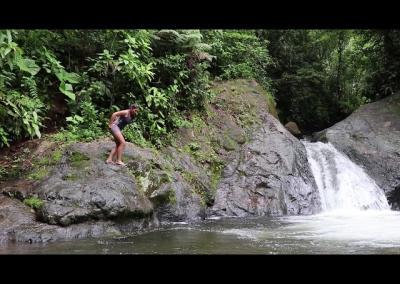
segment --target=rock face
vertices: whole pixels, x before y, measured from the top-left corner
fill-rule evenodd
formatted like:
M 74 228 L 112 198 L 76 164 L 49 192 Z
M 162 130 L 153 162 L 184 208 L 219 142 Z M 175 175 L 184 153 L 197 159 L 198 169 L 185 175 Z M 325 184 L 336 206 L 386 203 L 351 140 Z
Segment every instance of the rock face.
M 400 209 L 400 93 L 379 101 L 362 106 L 356 111 L 344 120 L 325 130 L 315 135 L 315 138 L 322 141 L 331 143 L 338 149 L 346 154 L 356 163 L 364 168 L 367 173 L 371 176 L 384 191 L 393 209 Z
M 217 95 L 202 115 L 193 114 L 190 127 L 180 129 L 171 145 L 158 150 L 139 147 L 127 142 L 124 154 L 125 167 L 105 164 L 105 160 L 115 144 L 109 139 L 101 139 L 88 143 L 76 143 L 68 145 L 41 147 L 39 157 L 32 159 L 36 167 L 28 176 L 22 176 L 17 183 L 0 186 L 0 192 L 7 196 L 0 196 L 0 241 L 19 241 L 42 242 L 64 239 L 124 234 L 158 226 L 163 223 L 180 221 L 195 222 L 203 219 L 208 215 L 230 215 L 243 216 L 260 215 L 309 214 L 319 211 L 319 199 L 306 157 L 306 151 L 302 144 L 279 123 L 272 96 L 265 92 L 255 81 L 235 80 L 215 84 Z M 34 211 L 21 201 L 32 197 L 39 199 L 43 204 Z
M 89 220 L 110 219 L 125 216 L 144 216 L 149 215 L 152 211 L 152 206 L 150 202 L 138 188 L 134 181 L 130 176 L 127 168 L 110 165 L 105 164 L 104 160 L 100 158 L 101 154 L 105 153 L 105 144 L 94 143 L 84 144 L 74 144 L 68 151 L 59 166 L 54 169 L 50 177 L 41 183 L 37 190 L 39 197 L 46 202 L 40 212 L 40 219 L 50 224 L 58 224 L 64 226 Z
M 105 139 L 94 142 L 73 144 L 65 149 L 61 160 L 51 171 L 48 177 L 38 183 L 34 188 L 27 191 L 24 187 L 7 187 L 0 189 L 5 195 L 0 195 L 0 241 L 47 242 L 56 240 L 115 235 L 134 232 L 159 226 L 162 222 L 177 221 L 194 221 L 204 219 L 206 204 L 203 197 L 210 190 L 209 178 L 200 167 L 196 166 L 193 160 L 186 154 L 171 148 L 163 154 L 153 150 L 140 148 L 130 143 L 126 144 L 125 155 L 126 167 L 105 164 L 105 159 L 114 144 L 110 139 Z M 35 211 L 19 201 L 33 195 L 43 201 L 43 206 Z M 183 177 L 183 172 L 190 172 L 197 177 L 197 181 L 203 191 L 198 193 L 191 183 Z M 168 159 L 175 161 L 173 165 Z
M 181 176 L 178 172 L 173 171 L 172 165 L 158 154 L 149 150 L 139 148 L 128 142 L 125 152 L 126 167 L 105 164 L 104 158 L 114 144 L 105 142 L 78 143 L 69 148 L 63 162 L 54 170 L 49 178 L 41 183 L 37 190 L 39 197 L 46 202 L 39 212 L 39 219 L 47 223 L 65 226 L 90 220 L 102 220 L 130 218 L 141 218 L 155 214 L 159 218 L 160 207 L 169 212 L 168 214 L 161 213 L 162 221 L 170 221 L 200 219 L 203 213 L 200 197 L 192 194 L 192 188 Z M 194 165 L 190 158 L 175 153 L 175 161 L 181 164 L 183 169 L 197 174 L 201 170 Z M 202 180 L 207 181 L 206 176 Z
M 306 151 L 303 145 L 294 137 L 271 115 L 267 114 L 264 118 L 261 128 L 257 131 L 250 142 L 242 147 L 233 160 L 224 170 L 221 181 L 218 187 L 213 213 L 225 216 L 252 216 L 276 215 L 312 214 L 320 211 L 320 202 L 314 179 L 308 164 Z

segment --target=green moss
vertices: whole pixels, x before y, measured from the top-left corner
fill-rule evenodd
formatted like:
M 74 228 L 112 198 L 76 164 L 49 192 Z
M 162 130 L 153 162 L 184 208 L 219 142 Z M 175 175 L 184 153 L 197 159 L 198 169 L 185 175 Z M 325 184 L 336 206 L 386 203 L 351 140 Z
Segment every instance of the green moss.
M 266 110 L 275 117 L 278 118 L 275 100 L 271 93 L 267 91 L 260 85 L 251 86 L 247 80 L 232 80 L 226 82 L 222 85 L 218 84 L 214 89 L 222 96 L 215 97 L 214 104 L 227 112 L 241 115 L 245 115 L 249 111 L 255 114 L 248 117 L 244 117 L 246 125 L 254 119 L 254 117 L 258 117 L 260 112 Z
M 169 177 L 170 181 L 172 181 L 173 180 L 172 175 L 174 170 L 174 166 L 169 162 L 168 162 L 163 165 L 163 170 L 164 170 L 166 175 Z M 166 156 L 166 159 L 171 158 L 168 156 Z
M 207 105 L 206 108 L 206 112 L 207 118 L 211 118 L 211 119 L 216 117 L 216 115 L 217 115 L 215 111 L 213 111 L 212 107 L 209 105 Z
M 187 171 L 183 171 L 181 174 L 185 181 L 190 184 L 194 188 L 194 192 L 198 194 L 202 195 L 202 194 L 204 190 L 201 189 L 203 189 L 202 186 L 198 180 L 198 177 L 193 173 Z
M 60 162 L 62 157 L 63 153 L 61 149 L 58 149 L 54 151 L 52 155 L 52 161 L 54 164 Z
M 40 209 L 44 204 L 43 200 L 40 199 L 36 197 L 31 197 L 26 199 L 22 202 L 26 205 L 34 209 Z
M 222 145 L 221 145 L 225 150 L 230 151 L 236 150 L 238 148 L 238 144 L 232 139 L 227 135 L 224 135 L 221 142 L 222 142 Z
M 276 109 L 276 103 L 274 98 L 271 94 L 267 93 L 266 92 L 266 96 L 265 94 L 267 100 L 268 108 L 269 113 L 275 117 L 275 118 L 279 119 L 277 110 Z
M 69 160 L 70 164 L 74 167 L 78 168 L 82 168 L 88 165 L 88 161 L 91 159 L 89 157 L 79 152 L 74 152 L 70 155 Z
M 148 177 L 151 169 L 147 167 L 151 167 L 148 163 L 144 168 L 139 168 L 140 164 L 140 163 L 136 161 L 137 162 L 129 163 L 128 166 L 127 168 L 126 166 L 127 172 L 134 180 L 136 185 L 139 192 L 144 193 L 146 192 L 149 182 Z
M 49 175 L 50 171 L 49 167 L 43 166 L 42 167 L 34 169 L 35 170 L 28 175 L 28 179 L 35 180 L 41 180 Z
M 239 114 L 240 125 L 243 127 L 247 128 L 252 126 L 257 123 L 261 122 L 261 120 L 259 116 L 255 113 L 255 110 L 251 110 Z
M 173 205 L 176 205 L 177 204 L 177 200 L 175 191 L 171 190 L 168 193 L 168 202 Z
M 72 143 L 80 140 L 80 139 L 79 135 L 75 134 L 70 131 L 64 130 L 65 131 L 60 131 L 54 134 L 48 136 L 51 141 L 67 143 L 71 144 Z
M 213 165 L 211 169 L 211 176 L 210 181 L 211 185 L 211 189 L 213 192 L 214 193 L 216 192 L 218 184 L 220 180 L 223 167 L 223 164 L 218 164 L 220 165 Z
M 152 161 L 148 164 L 153 166 L 144 172 L 134 171 L 128 168 L 128 171 L 135 181 L 138 187 L 138 190 L 149 195 L 161 185 L 161 184 L 171 182 L 173 181 L 172 172 L 172 166 L 169 165 L 160 170 L 160 165 L 156 166 L 158 164 Z
M 194 193 L 200 195 L 204 204 L 210 204 L 210 203 L 219 183 L 224 165 L 221 154 L 224 158 L 226 152 L 220 150 L 223 148 L 228 151 L 237 150 L 242 144 L 247 142 L 253 131 L 255 124 L 261 123 L 261 115 L 267 111 L 277 118 L 274 98 L 269 92 L 265 91 L 261 85 L 252 83 L 247 80 L 233 80 L 213 84 L 212 90 L 218 95 L 213 98 L 210 105 L 206 106 L 204 113 L 192 113 L 190 120 L 192 126 L 194 137 L 192 136 L 187 139 L 180 139 L 178 134 L 175 141 L 177 152 L 189 154 L 199 167 L 206 171 L 211 183 L 211 187 L 206 189 L 202 180 L 194 173 L 187 172 L 174 161 L 169 160 L 173 168 L 172 171 L 179 171 L 184 179 L 191 185 Z M 227 127 L 223 127 L 224 123 Z
M 48 157 L 44 157 L 44 158 L 39 159 L 41 160 L 37 160 L 35 164 L 39 166 L 46 166 L 50 164 L 50 161 Z
M 181 174 L 184 179 L 189 183 L 192 184 L 195 177 L 194 178 L 194 174 L 191 173 L 186 171 L 183 171 Z
M 191 122 L 193 126 L 193 128 L 198 129 L 206 127 L 206 123 L 205 122 L 199 114 L 194 114 L 192 117 Z
M 201 149 L 199 145 L 198 148 L 194 148 L 189 145 L 185 145 L 183 148 L 183 152 L 187 153 L 193 157 L 195 161 L 196 161 L 201 164 L 209 163 L 210 161 L 210 157 L 213 155 L 215 155 L 212 150 L 213 149 L 206 151 L 199 150 Z
M 195 142 L 188 144 L 188 146 L 191 152 L 192 151 L 197 151 L 201 149 L 199 148 L 201 148 L 199 144 Z
M 192 173 L 185 171 L 181 172 L 182 176 L 185 180 L 187 182 L 193 187 L 193 193 L 198 194 L 200 197 L 203 205 L 206 206 L 211 206 L 212 204 L 212 197 L 210 193 L 201 183 L 199 179 L 199 177 Z
M 161 181 L 161 183 L 171 182 L 173 181 L 172 172 L 168 171 L 165 171 L 163 174 Z
M 49 154 L 46 155 L 40 159 L 35 162 L 35 165 L 42 166 L 52 166 L 58 164 L 61 160 L 63 153 L 64 152 L 60 149 L 57 149 L 53 151 L 51 155 Z
M 61 178 L 64 180 L 69 181 L 74 181 L 78 179 L 79 177 L 79 176 L 73 173 L 69 173 L 65 175 Z
M 149 177 L 150 173 L 149 171 L 145 176 L 140 176 L 136 177 L 137 183 L 139 186 L 139 190 L 143 192 L 147 192 L 147 191 L 151 184 L 151 181 Z
M 21 178 L 25 179 L 34 180 L 40 180 L 49 175 L 51 170 L 52 166 L 56 165 L 61 159 L 63 153 L 61 147 L 51 151 L 52 144 L 48 145 L 42 144 L 44 150 L 39 156 L 40 158 L 31 159 L 31 151 L 29 148 L 25 148 L 20 151 L 20 153 L 17 153 L 17 158 L 14 157 L 11 163 L 6 167 L 0 167 L 0 180 L 12 180 Z M 47 141 L 42 142 L 47 144 Z M 32 161 L 27 163 L 26 161 Z

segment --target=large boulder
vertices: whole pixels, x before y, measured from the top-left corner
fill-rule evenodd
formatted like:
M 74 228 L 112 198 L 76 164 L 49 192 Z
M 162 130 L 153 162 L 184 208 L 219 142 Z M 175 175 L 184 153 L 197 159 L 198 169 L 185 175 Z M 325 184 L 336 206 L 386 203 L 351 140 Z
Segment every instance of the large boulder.
M 127 142 L 124 158 L 127 167 L 105 164 L 105 158 L 115 144 L 108 138 L 88 143 L 75 143 L 63 150 L 61 161 L 52 167 L 45 178 L 27 190 L 23 185 L 31 184 L 18 181 L 11 186 L 3 187 L 0 191 L 5 195 L 0 195 L 0 242 L 10 241 L 45 242 L 56 240 L 115 235 L 147 229 L 158 226 L 164 222 L 179 221 L 196 221 L 205 218 L 206 198 L 210 198 L 208 175 L 187 154 L 182 153 L 171 147 L 163 153 L 150 149 L 144 149 Z M 34 210 L 25 205 L 22 201 L 33 196 L 44 203 Z
M 37 187 L 36 192 L 44 202 L 44 206 L 39 210 L 39 219 L 47 223 L 65 226 L 90 220 L 108 220 L 130 218 L 141 218 L 155 214 L 162 221 L 171 221 L 202 218 L 204 209 L 201 203 L 201 199 L 190 184 L 183 179 L 180 172 L 174 172 L 174 167 L 157 152 L 137 147 L 127 142 L 125 153 L 126 168 L 104 163 L 106 154 L 110 151 L 113 144 L 105 141 L 98 141 L 90 143 L 80 143 L 74 144 L 67 150 L 62 162 L 54 169 L 49 178 L 45 180 Z M 207 177 L 192 161 L 189 157 L 176 154 L 173 157 L 176 163 L 181 165 L 182 171 L 198 174 L 203 183 L 207 181 Z M 169 213 L 163 214 L 162 209 L 166 209 Z M 207 188 L 207 183 L 202 187 Z
M 31 243 L 50 242 L 65 239 L 72 239 L 105 236 L 120 236 L 125 233 L 134 231 L 138 231 L 149 228 L 153 225 L 152 220 L 148 218 L 120 221 L 122 222 L 102 221 L 92 221 L 79 224 L 74 224 L 67 227 L 45 224 L 36 220 L 35 212 L 30 208 L 17 200 L 0 195 L 0 243 L 9 242 L 27 242 Z
M 228 216 L 249 216 L 310 214 L 320 212 L 320 201 L 315 182 L 308 163 L 306 151 L 302 143 L 288 132 L 272 115 L 266 114 L 263 119 L 263 124 L 254 134 L 250 142 L 242 147 L 240 151 L 236 152 L 233 160 L 225 168 L 216 194 L 215 203 L 212 210 L 213 214 Z
M 344 120 L 325 130 L 316 134 L 315 139 L 331 143 L 338 149 L 343 152 L 358 165 L 362 166 L 365 170 L 377 183 L 384 191 L 393 209 L 400 209 L 400 94 L 396 94 L 376 102 L 365 105 L 360 108 Z
M 39 197 L 44 201 L 44 205 L 39 212 L 40 214 L 40 219 L 49 224 L 57 224 L 65 226 L 75 223 L 79 223 L 90 220 L 108 219 L 131 216 L 135 216 L 142 217 L 148 215 L 152 212 L 152 205 L 142 192 L 138 188 L 131 176 L 129 174 L 128 168 L 110 165 L 106 164 L 102 158 L 102 154 L 104 154 L 107 147 L 103 144 L 94 142 L 95 143 L 80 143 L 72 145 L 67 151 L 61 162 L 53 171 L 48 179 L 44 180 L 36 190 Z

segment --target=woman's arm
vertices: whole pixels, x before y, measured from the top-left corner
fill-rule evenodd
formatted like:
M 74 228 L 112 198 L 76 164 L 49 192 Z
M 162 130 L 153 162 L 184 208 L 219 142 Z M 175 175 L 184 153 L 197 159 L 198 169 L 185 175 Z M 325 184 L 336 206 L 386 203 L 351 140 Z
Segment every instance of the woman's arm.
M 129 110 L 121 110 L 123 111 L 114 112 L 111 116 L 109 124 L 109 127 L 111 127 L 112 123 L 116 120 L 118 116 L 125 116 L 127 115 Z

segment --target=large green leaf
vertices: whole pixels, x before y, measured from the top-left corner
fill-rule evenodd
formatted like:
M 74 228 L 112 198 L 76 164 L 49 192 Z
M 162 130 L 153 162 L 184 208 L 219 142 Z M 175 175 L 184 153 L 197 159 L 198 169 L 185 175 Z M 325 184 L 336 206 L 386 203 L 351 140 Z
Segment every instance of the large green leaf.
M 70 83 L 75 84 L 79 83 L 80 79 L 80 76 L 78 74 L 71 72 L 65 72 L 64 79 Z
M 70 82 L 68 83 L 74 84 L 79 83 L 80 77 L 78 74 L 71 72 L 67 72 L 64 70 L 59 70 L 56 74 L 57 78 L 62 82 L 63 81 Z
M 6 34 L 7 32 L 7 37 L 8 43 L 9 45 L 12 41 L 12 38 L 11 33 L 8 29 L 7 31 Z
M 15 61 L 17 65 L 20 69 L 21 70 L 29 73 L 33 76 L 37 74 L 40 70 L 40 67 L 37 65 L 36 64 L 34 60 L 26 58 L 21 58 L 23 57 L 17 56 Z
M 32 125 L 36 135 L 38 138 L 41 138 L 41 133 L 40 133 L 38 125 L 34 124 Z
M 36 112 L 34 110 L 33 115 L 34 122 L 37 122 L 38 121 L 38 117 Z
M 71 91 L 73 91 L 72 85 L 71 84 L 67 84 L 64 82 L 63 81 L 60 85 L 59 90 L 63 93 L 69 98 L 73 101 L 75 101 L 75 94 Z

